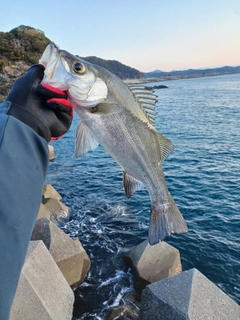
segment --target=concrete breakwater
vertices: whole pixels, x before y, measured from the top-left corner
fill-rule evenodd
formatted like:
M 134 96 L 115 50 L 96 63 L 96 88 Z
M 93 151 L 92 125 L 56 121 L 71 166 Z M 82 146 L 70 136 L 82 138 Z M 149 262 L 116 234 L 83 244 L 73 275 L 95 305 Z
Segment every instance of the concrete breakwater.
M 51 185 L 44 185 L 43 198 L 36 223 L 34 228 L 25 263 L 22 270 L 11 312 L 10 320 L 63 320 L 72 319 L 74 299 L 73 288 L 82 282 L 90 269 L 91 265 L 90 259 L 78 239 L 74 240 L 69 237 L 56 225 L 58 220 L 69 219 L 69 209 L 61 201 L 61 197 Z M 128 305 L 123 305 L 113 309 L 106 315 L 106 320 L 117 319 L 135 319 L 148 320 L 157 319 L 161 320 L 172 319 L 196 319 L 231 320 L 240 319 L 240 306 L 236 303 L 196 269 L 182 272 L 179 250 L 164 242 L 150 247 L 147 240 L 124 254 L 125 261 L 132 269 L 135 289 L 139 299 L 138 303 L 133 301 L 135 308 Z
M 13 304 L 11 313 L 10 320 L 51 320 L 57 320 L 72 319 L 74 300 L 73 288 L 82 282 L 91 268 L 91 262 L 85 250 L 78 239 L 72 239 L 57 226 L 59 221 L 68 221 L 70 209 L 62 203 L 61 195 L 50 185 L 44 185 L 42 200 L 23 269 L 20 277 L 19 284 Z M 147 320 L 158 319 L 162 320 L 171 319 L 196 319 L 231 320 L 240 319 L 240 307 L 229 297 L 197 270 L 193 269 L 182 272 L 181 259 L 177 249 L 164 242 L 158 244 L 154 246 L 149 246 L 146 240 L 124 254 L 125 263 L 131 266 L 136 294 L 128 304 L 122 305 L 109 311 L 105 318 L 107 320 L 116 319 L 136 319 Z
M 26 259 L 21 273 L 17 290 L 12 306 L 10 320 L 29 320 L 72 319 L 73 306 L 74 302 L 74 294 L 72 288 L 82 282 L 89 270 L 91 262 L 87 254 L 78 239 L 74 240 L 69 237 L 57 226 L 57 221 L 67 220 L 69 215 L 69 208 L 62 203 L 60 194 L 50 185 L 45 185 L 43 192 L 42 201 L 29 246 Z

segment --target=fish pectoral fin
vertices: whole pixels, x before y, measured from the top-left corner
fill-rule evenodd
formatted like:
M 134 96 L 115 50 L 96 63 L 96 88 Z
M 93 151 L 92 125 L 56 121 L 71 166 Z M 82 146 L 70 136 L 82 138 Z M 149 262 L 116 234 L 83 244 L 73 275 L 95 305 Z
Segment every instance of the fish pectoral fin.
M 165 161 L 167 158 L 172 152 L 174 148 L 174 146 L 171 141 L 158 132 L 158 138 L 160 149 L 161 157 L 160 161 L 161 163 Z
M 125 172 L 123 172 L 123 185 L 126 195 L 127 198 L 130 198 L 135 191 L 139 190 L 144 188 L 144 187 L 143 183 L 133 177 L 127 173 Z
M 99 143 L 96 138 L 94 134 L 92 132 L 84 122 L 82 122 L 78 125 L 77 129 L 76 134 L 75 157 L 77 158 L 82 156 L 86 154 L 90 151 L 93 151 L 98 147 Z
M 101 103 L 92 108 L 91 113 L 93 113 L 97 115 L 109 114 L 113 114 L 120 113 L 123 109 L 124 108 L 120 105 L 111 103 Z

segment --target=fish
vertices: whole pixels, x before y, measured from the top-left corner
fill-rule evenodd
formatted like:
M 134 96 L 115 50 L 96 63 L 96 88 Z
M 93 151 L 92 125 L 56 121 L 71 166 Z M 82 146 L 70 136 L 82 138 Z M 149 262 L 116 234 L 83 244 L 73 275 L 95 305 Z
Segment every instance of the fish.
M 157 96 L 151 91 L 137 85 L 128 85 L 115 75 L 106 69 L 88 62 L 64 50 L 61 50 L 50 44 L 48 45 L 39 61 L 45 68 L 45 73 L 42 82 L 67 92 L 68 97 L 80 119 L 76 134 L 75 156 L 80 157 L 97 148 L 99 144 L 106 150 L 122 169 L 123 173 L 123 187 L 128 199 L 137 191 L 145 186 L 151 199 L 150 218 L 148 236 L 149 245 L 154 245 L 174 233 L 179 234 L 186 233 L 188 229 L 186 222 L 181 214 L 168 189 L 162 168 L 162 164 L 172 152 L 174 147 L 171 141 L 156 130 L 154 123 L 156 116 L 156 108 Z

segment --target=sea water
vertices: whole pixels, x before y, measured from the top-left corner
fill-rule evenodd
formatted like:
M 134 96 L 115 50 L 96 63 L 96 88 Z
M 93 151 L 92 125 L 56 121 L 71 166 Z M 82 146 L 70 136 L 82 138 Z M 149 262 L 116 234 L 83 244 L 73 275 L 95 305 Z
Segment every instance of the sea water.
M 240 128 L 240 74 L 161 82 L 169 88 L 154 90 L 158 97 L 157 108 L 158 114 L 155 125 L 158 130 L 173 142 L 175 149 L 163 165 L 164 172 L 169 190 L 188 224 L 188 234 L 172 236 L 165 241 L 180 250 L 183 270 L 196 268 L 239 304 L 240 302 Z M 125 298 L 133 289 L 131 272 L 122 260 L 123 252 L 147 239 L 150 209 L 149 195 L 146 190 L 137 191 L 130 199 L 126 199 L 122 184 L 122 171 L 100 145 L 96 150 L 79 159 L 74 158 L 75 131 L 79 120 L 76 114 L 72 128 L 62 139 L 53 143 L 55 149 L 56 159 L 50 164 L 46 183 L 52 184 L 63 197 L 63 202 L 71 208 L 72 220 L 62 226 L 63 230 L 73 238 L 79 238 L 91 260 L 91 268 L 84 282 L 74 289 L 75 294 L 74 319 L 102 319 L 108 310 L 123 303 Z

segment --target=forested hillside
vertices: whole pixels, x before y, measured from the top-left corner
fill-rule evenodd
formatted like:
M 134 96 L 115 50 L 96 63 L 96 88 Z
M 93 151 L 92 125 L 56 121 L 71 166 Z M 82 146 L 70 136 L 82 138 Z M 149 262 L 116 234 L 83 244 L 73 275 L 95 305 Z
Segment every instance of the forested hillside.
M 4 100 L 7 94 L 10 90 L 15 79 L 25 73 L 31 65 L 37 63 L 47 45 L 51 43 L 57 46 L 53 41 L 46 37 L 43 31 L 33 28 L 33 27 L 21 25 L 21 26 L 15 28 L 8 32 L 0 32 L 0 102 Z M 111 71 L 122 79 L 138 79 L 145 78 L 143 74 L 137 70 L 127 66 L 115 60 L 106 60 L 99 58 L 93 56 L 93 57 L 82 58 L 92 63 L 97 64 Z M 77 53 L 73 53 L 81 55 L 81 52 Z
M 3 67 L 11 65 L 13 62 L 22 61 L 30 65 L 36 63 L 39 59 L 46 46 L 50 43 L 55 43 L 49 39 L 45 36 L 43 31 L 35 29 L 31 27 L 27 26 L 20 26 L 13 29 L 9 32 L 0 32 L 0 71 Z
M 0 32 L 0 73 L 6 65 L 7 67 L 13 63 L 21 61 L 29 65 L 37 63 L 46 46 L 50 43 L 55 43 L 46 37 L 43 31 L 32 28 L 32 27 L 22 25 L 16 28 L 15 28 L 8 32 Z M 106 60 L 96 57 L 92 56 L 92 57 L 81 58 L 90 62 L 101 66 L 107 69 L 112 72 L 118 76 L 122 79 L 136 79 L 144 77 L 142 73 L 135 69 L 125 65 L 117 61 L 113 60 Z M 78 54 L 81 55 L 80 51 Z

